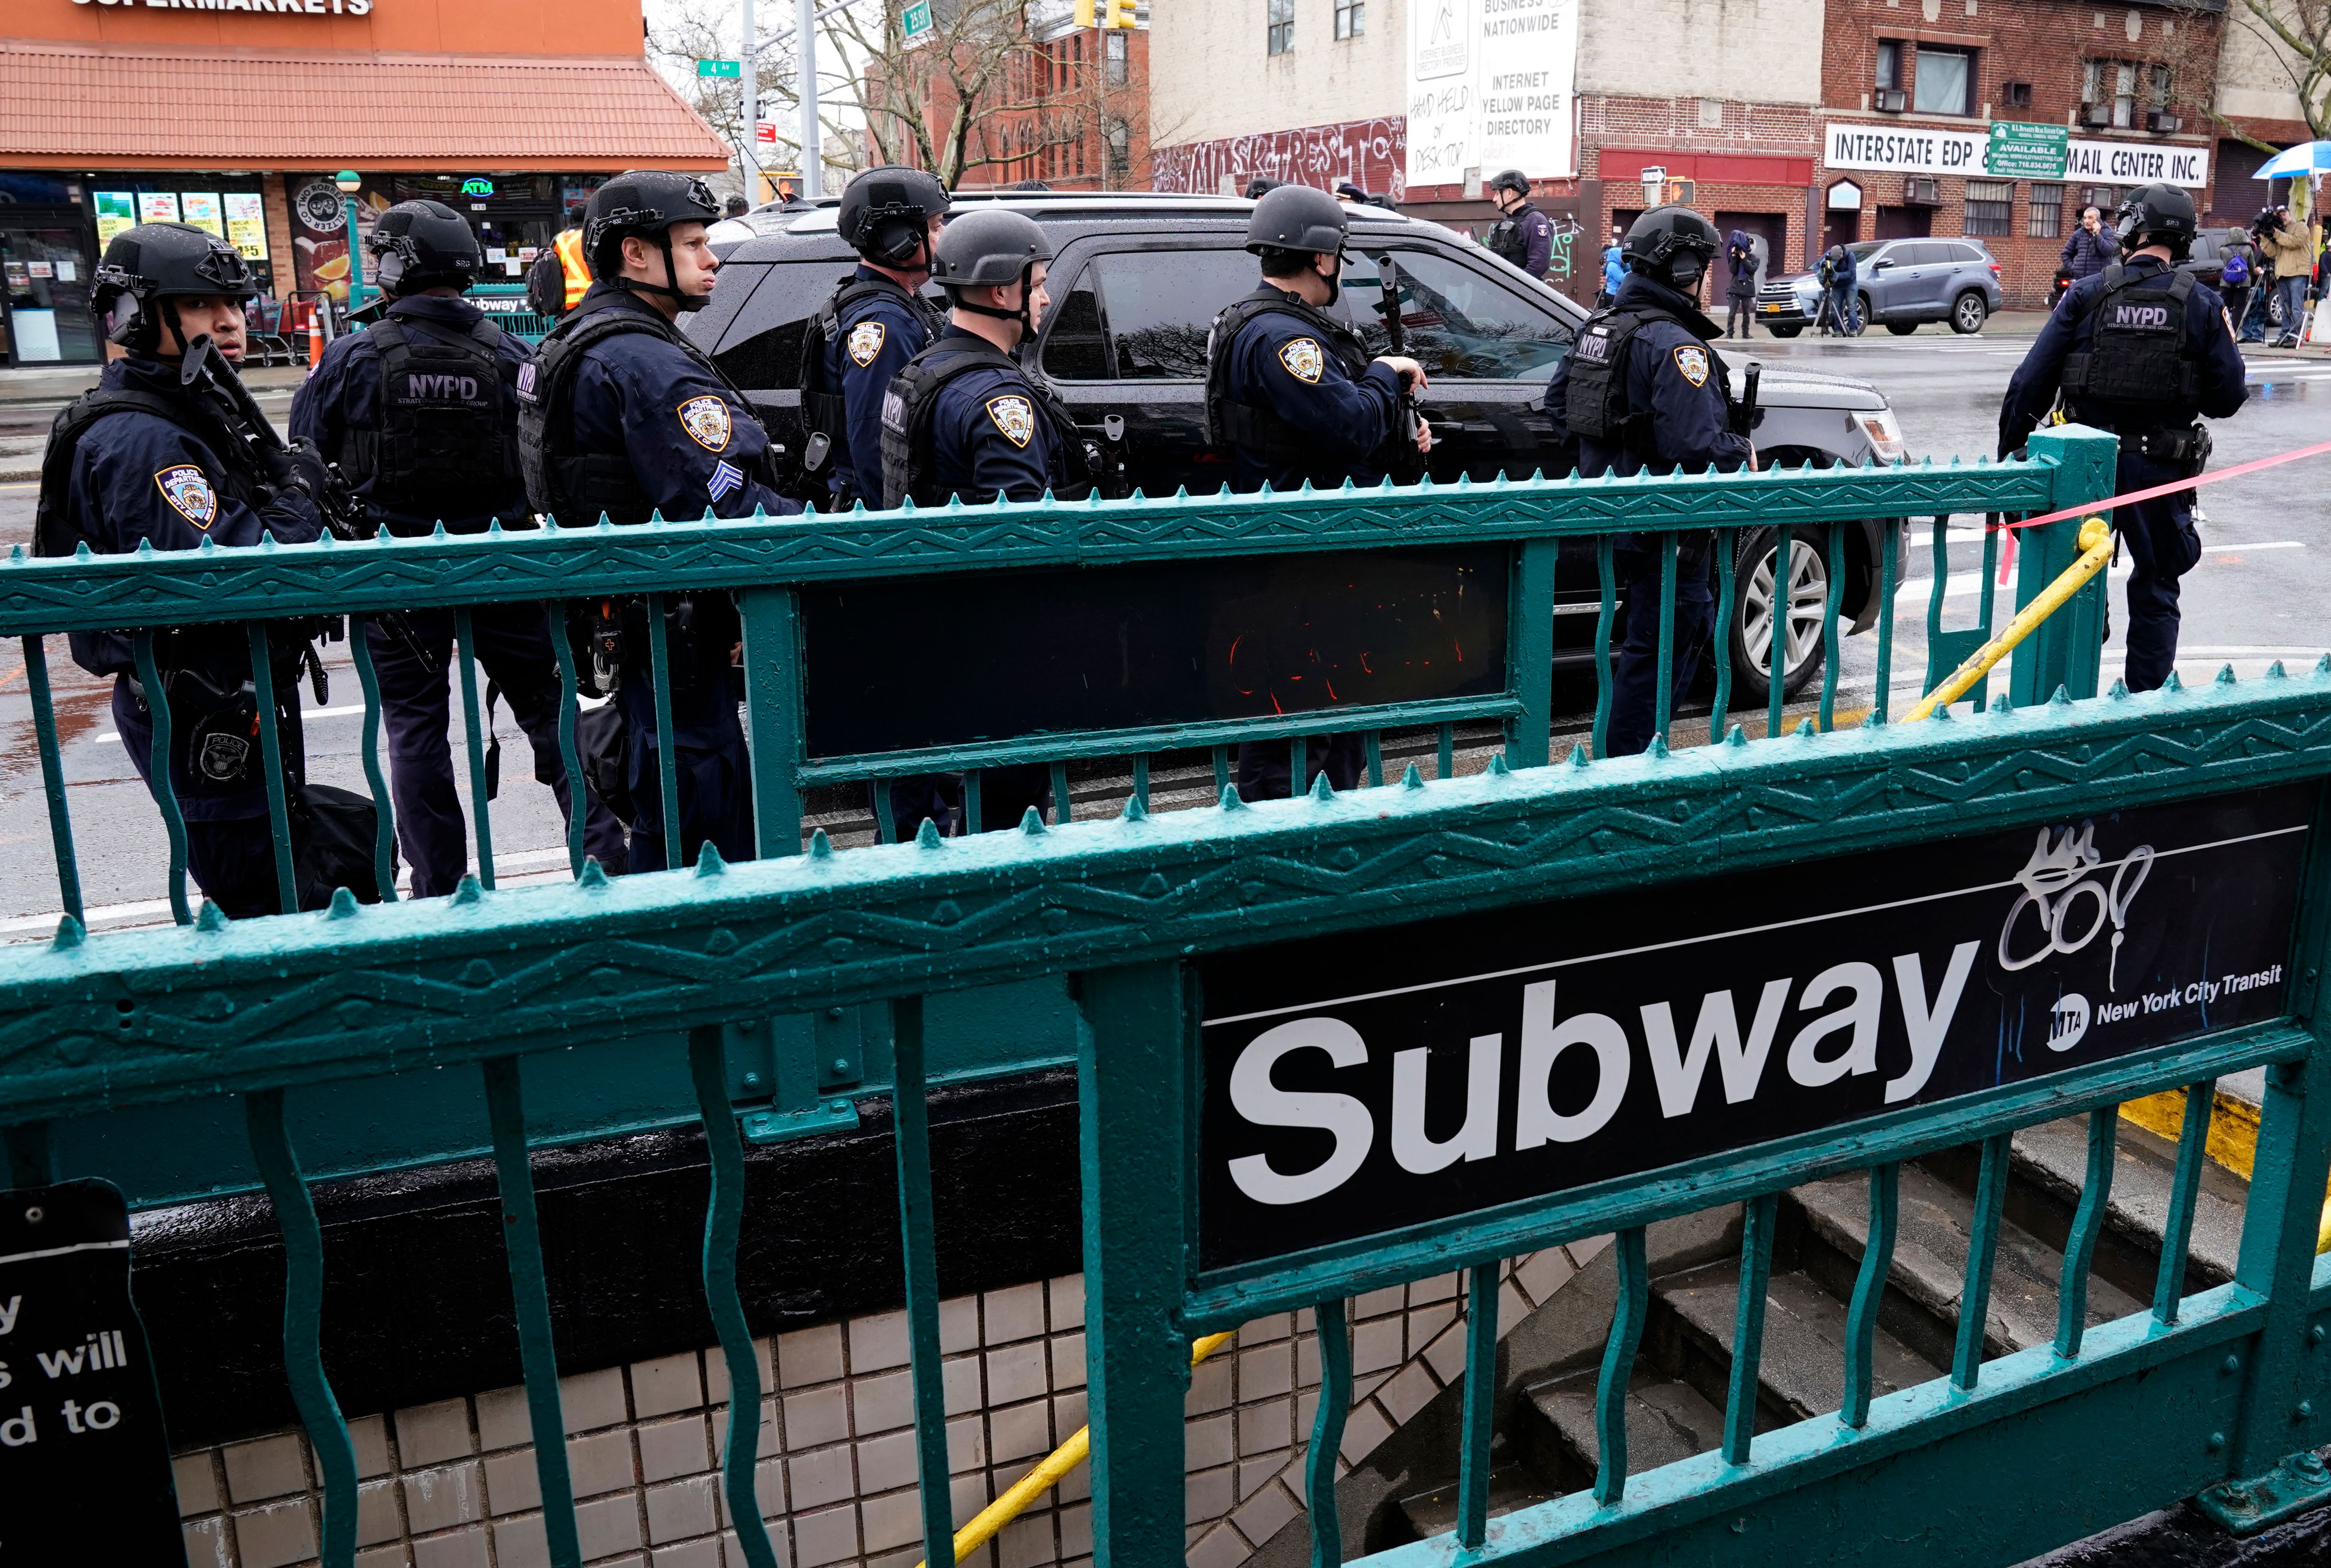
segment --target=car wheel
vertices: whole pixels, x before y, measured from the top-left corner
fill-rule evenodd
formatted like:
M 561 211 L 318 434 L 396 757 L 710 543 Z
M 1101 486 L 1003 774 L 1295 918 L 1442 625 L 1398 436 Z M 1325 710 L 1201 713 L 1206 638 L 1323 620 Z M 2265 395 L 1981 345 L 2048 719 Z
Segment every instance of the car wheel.
M 1891 335 L 1898 337 L 1905 337 L 1912 335 L 1917 330 L 1918 322 L 1890 322 L 1886 324 L 1888 332 Z
M 1970 335 L 1981 331 L 1990 312 L 1987 304 L 1980 292 L 1969 290 L 1960 294 L 1954 303 L 1950 319 L 1953 330 L 1963 335 Z
M 2278 329 L 2282 327 L 2284 315 L 2282 299 L 2279 290 L 2270 290 L 2267 295 L 2264 314 L 2266 324 L 2269 328 Z
M 1858 294 L 1859 324 L 1855 336 L 1864 332 L 1879 319 L 1870 297 L 1865 291 Z
M 1767 704 L 1778 537 L 1774 528 L 1746 529 L 1736 556 L 1728 651 L 1734 670 L 1734 708 L 1744 709 Z M 1827 560 L 1819 543 L 1793 536 L 1785 604 L 1784 695 L 1793 695 L 1810 681 L 1822 666 L 1824 655 L 1822 623 L 1829 587 Z
M 1800 335 L 1803 329 L 1802 325 L 1779 326 L 1774 324 L 1767 328 L 1773 337 L 1783 339 L 1793 338 Z

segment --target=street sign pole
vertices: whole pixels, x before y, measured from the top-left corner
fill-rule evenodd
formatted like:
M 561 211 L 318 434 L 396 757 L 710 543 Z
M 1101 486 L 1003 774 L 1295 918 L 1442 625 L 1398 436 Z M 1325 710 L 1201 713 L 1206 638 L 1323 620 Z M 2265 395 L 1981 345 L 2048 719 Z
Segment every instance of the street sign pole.
M 742 0 L 742 45 L 740 60 L 742 128 L 739 158 L 748 205 L 758 205 L 760 199 L 757 139 L 757 53 L 755 29 L 754 0 Z
M 802 195 L 812 202 L 823 196 L 823 166 L 818 111 L 819 98 L 815 43 L 816 0 L 796 0 L 796 31 L 799 84 Z

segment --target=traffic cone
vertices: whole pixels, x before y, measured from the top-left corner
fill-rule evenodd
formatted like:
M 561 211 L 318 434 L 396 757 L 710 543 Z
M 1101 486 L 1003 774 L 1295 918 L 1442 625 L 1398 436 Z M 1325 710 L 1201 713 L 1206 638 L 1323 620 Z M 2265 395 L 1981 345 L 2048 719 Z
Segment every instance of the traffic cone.
M 320 322 L 320 313 L 315 305 L 310 304 L 308 309 L 309 338 L 309 366 L 311 372 L 320 362 L 324 350 L 324 341 Z

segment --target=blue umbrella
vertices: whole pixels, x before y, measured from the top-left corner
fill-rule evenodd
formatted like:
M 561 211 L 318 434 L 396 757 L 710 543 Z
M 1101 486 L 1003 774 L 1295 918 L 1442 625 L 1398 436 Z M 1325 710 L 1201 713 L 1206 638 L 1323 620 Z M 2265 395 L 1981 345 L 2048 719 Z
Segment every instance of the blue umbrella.
M 2331 140 L 2314 140 L 2289 147 L 2278 154 L 2257 171 L 2256 179 L 2269 179 L 2331 172 Z

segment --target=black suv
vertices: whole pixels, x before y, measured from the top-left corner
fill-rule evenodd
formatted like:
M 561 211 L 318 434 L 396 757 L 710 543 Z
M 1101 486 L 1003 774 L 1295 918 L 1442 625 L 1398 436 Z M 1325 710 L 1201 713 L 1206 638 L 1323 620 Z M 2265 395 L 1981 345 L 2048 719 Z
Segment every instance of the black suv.
M 1098 430 L 1109 414 L 1124 418 L 1128 481 L 1150 495 L 1214 491 L 1228 479 L 1228 462 L 1206 445 L 1202 430 L 1206 331 L 1213 314 L 1259 281 L 1255 259 L 1242 248 L 1251 202 L 1228 198 L 1146 194 L 1012 194 L 957 200 L 1008 205 L 1046 224 L 1057 249 L 1047 285 L 1054 304 L 1041 324 L 1034 356 L 1083 424 Z M 1389 256 L 1399 267 L 1406 349 L 1424 366 L 1432 384 L 1422 403 L 1437 438 L 1429 465 L 1434 480 L 1527 478 L 1556 461 L 1539 406 L 1546 383 L 1586 313 L 1572 301 L 1446 228 L 1376 207 L 1356 206 L 1339 306 L 1375 352 L 1388 352 L 1377 261 Z M 807 320 L 856 261 L 834 231 L 834 205 L 806 212 L 761 211 L 721 225 L 724 240 L 747 225 L 758 235 L 730 245 L 710 305 L 683 321 L 752 403 L 776 442 L 801 451 L 796 370 Z M 1772 366 L 1761 380 L 1760 456 L 1780 464 L 1890 462 L 1903 455 L 1899 434 L 1885 399 L 1866 384 Z M 1743 530 L 1732 649 L 1743 702 L 1763 701 L 1768 664 L 1774 539 L 1770 529 Z M 1793 691 L 1817 670 L 1827 566 L 1814 549 L 1792 551 L 1787 685 Z M 1564 550 L 1557 663 L 1589 663 L 1597 601 L 1592 548 Z M 1841 608 L 1859 632 L 1875 622 L 1879 521 L 1849 531 Z

